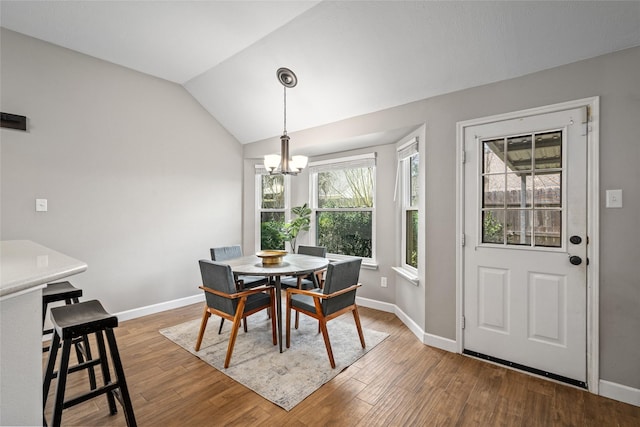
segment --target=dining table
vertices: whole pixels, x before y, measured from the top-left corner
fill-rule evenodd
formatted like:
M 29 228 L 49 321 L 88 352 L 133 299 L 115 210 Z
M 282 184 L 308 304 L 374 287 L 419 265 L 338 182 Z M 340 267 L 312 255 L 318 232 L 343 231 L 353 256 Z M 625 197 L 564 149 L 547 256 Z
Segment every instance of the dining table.
M 286 254 L 279 263 L 273 264 L 263 263 L 263 259 L 255 255 L 249 255 L 224 261 L 229 265 L 235 275 L 260 276 L 264 276 L 269 277 L 271 282 L 275 285 L 276 295 L 276 313 L 278 329 L 279 352 L 283 353 L 282 337 L 281 276 L 292 276 L 311 275 L 315 286 L 319 286 L 315 272 L 324 269 L 328 266 L 329 262 L 328 258 L 298 254 Z

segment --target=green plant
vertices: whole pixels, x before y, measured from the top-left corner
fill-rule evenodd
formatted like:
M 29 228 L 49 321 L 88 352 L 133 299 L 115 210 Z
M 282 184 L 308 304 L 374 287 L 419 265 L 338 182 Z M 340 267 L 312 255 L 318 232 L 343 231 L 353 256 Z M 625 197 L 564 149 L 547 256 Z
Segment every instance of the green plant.
M 290 210 L 296 217 L 283 225 L 282 232 L 282 236 L 284 241 L 290 242 L 293 253 L 296 253 L 296 241 L 300 232 L 309 231 L 311 218 L 310 217 L 312 212 L 306 203 L 301 206 L 294 207 Z

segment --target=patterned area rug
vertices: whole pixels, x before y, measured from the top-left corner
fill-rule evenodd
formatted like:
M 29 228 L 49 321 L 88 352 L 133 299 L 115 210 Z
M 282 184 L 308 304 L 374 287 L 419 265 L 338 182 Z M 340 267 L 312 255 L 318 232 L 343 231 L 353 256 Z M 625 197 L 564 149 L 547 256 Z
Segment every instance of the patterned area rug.
M 329 381 L 385 339 L 389 334 L 363 328 L 366 348 L 362 349 L 352 315 L 348 314 L 329 322 L 328 328 L 336 365 L 335 369 L 331 368 L 322 336 L 318 331 L 317 321 L 301 314 L 299 330 L 292 329 L 290 349 L 284 348 L 281 355 L 271 340 L 270 321 L 263 312 L 249 318 L 247 334 L 240 328 L 229 368 L 223 368 L 228 342 L 231 322 L 225 321 L 222 334 L 218 335 L 220 317 L 211 315 L 200 350 L 195 353 L 194 348 L 200 323 L 200 319 L 187 322 L 158 331 L 164 336 L 230 377 L 286 410 L 290 410 L 324 384 Z M 285 325 L 283 321 L 283 341 L 285 338 Z

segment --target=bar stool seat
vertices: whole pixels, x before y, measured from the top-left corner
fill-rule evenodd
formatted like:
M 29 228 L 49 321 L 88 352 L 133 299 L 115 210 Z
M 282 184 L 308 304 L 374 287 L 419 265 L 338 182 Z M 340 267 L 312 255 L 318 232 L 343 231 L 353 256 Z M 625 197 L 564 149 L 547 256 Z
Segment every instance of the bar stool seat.
M 69 281 L 62 282 L 50 283 L 42 290 L 42 317 L 43 329 L 45 321 L 48 304 L 60 301 L 65 301 L 67 305 L 79 302 L 79 298 L 82 297 L 83 293 L 82 289 L 76 288 Z M 44 334 L 52 333 L 53 329 L 43 330 L 43 335 Z M 43 351 L 47 351 L 46 347 Z
M 123 407 L 128 427 L 137 426 L 113 329 L 118 326 L 118 320 L 116 316 L 109 314 L 98 300 L 93 300 L 74 304 L 51 308 L 51 320 L 53 324 L 54 333 L 43 386 L 43 404 L 45 406 L 52 379 L 56 376 L 54 369 L 60 341 L 62 341 L 62 353 L 59 367 L 53 416 L 51 426 L 60 426 L 63 410 L 106 393 L 111 415 L 117 412 L 115 402 L 116 398 Z M 80 370 L 92 368 L 100 363 L 104 385 L 81 395 L 65 401 L 65 390 L 68 374 Z M 70 351 L 73 340 L 94 333 L 100 358 L 85 361 L 73 366 L 69 366 Z M 103 334 L 106 335 L 116 381 L 112 381 L 108 361 L 108 357 Z

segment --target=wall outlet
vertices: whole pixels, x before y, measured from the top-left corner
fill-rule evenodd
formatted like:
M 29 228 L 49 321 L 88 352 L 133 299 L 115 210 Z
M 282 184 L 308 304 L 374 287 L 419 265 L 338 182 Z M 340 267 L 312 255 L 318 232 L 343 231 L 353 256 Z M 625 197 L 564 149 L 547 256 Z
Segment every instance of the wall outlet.
M 387 286 L 387 277 L 381 277 L 381 287 L 386 288 Z

